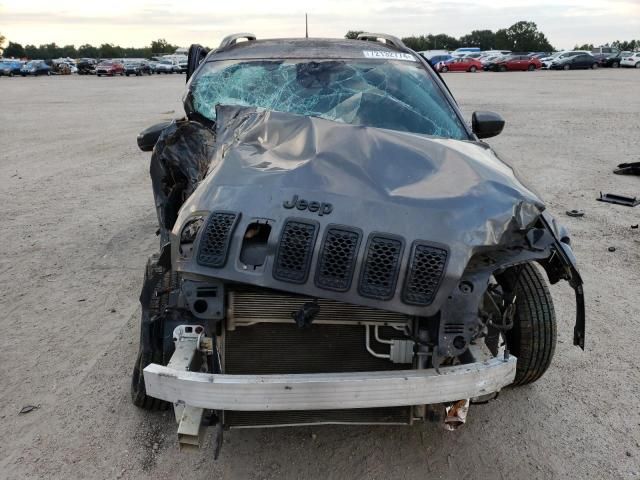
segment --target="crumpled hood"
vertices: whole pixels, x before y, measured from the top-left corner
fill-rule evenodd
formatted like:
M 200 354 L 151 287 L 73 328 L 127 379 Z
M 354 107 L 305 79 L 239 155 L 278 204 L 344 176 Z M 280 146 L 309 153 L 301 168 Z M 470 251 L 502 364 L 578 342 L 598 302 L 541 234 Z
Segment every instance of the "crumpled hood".
M 184 204 L 173 232 L 175 238 L 187 218 L 196 211 L 239 211 L 246 222 L 253 218 L 271 219 L 277 235 L 285 218 L 296 217 L 320 222 L 320 238 L 325 225 L 332 224 L 346 225 L 362 230 L 364 239 L 373 232 L 389 233 L 403 238 L 408 250 L 413 241 L 420 240 L 443 246 L 450 252 L 445 278 L 459 279 L 469 259 L 478 247 L 505 245 L 523 239 L 512 235 L 532 225 L 544 208 L 543 202 L 517 178 L 512 169 L 498 158 L 490 148 L 479 142 L 450 140 L 415 134 L 344 124 L 312 117 L 242 107 L 219 106 L 216 144 L 207 176 Z M 276 288 L 287 287 L 265 275 L 264 279 L 254 279 L 255 283 Z M 218 272 L 220 276 L 238 280 L 238 275 Z M 238 227 L 235 235 L 242 239 L 243 229 Z M 322 209 L 315 210 L 315 204 L 329 206 Z M 229 269 L 238 269 L 230 262 Z

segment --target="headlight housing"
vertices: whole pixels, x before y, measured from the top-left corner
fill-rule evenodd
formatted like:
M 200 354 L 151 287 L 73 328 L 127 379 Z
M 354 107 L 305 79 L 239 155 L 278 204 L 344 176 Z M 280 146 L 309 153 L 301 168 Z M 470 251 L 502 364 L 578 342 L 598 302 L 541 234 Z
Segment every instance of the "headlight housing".
M 188 258 L 192 256 L 194 244 L 197 236 L 204 222 L 204 216 L 200 215 L 191 218 L 185 223 L 181 231 L 179 249 L 180 255 L 184 258 Z

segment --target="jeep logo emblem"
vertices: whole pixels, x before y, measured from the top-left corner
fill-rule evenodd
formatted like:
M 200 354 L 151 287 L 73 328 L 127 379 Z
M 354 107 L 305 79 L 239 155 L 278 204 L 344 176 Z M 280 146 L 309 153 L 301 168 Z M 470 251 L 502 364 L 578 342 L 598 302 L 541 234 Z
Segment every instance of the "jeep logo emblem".
M 333 205 L 329 203 L 320 202 L 314 201 L 309 201 L 298 197 L 298 195 L 294 195 L 292 199 L 288 201 L 285 200 L 283 203 L 283 207 L 287 209 L 293 209 L 294 207 L 301 211 L 307 210 L 310 212 L 317 212 L 318 215 L 321 216 L 330 214 L 333 210 Z

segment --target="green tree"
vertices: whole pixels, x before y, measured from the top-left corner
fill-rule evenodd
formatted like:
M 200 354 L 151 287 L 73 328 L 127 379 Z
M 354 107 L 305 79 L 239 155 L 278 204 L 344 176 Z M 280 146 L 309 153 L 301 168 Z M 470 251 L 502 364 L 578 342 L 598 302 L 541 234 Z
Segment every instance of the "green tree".
M 554 50 L 544 34 L 538 30 L 535 22 L 524 21 L 520 21 L 505 29 L 501 29 L 496 32 L 496 43 L 495 48 L 500 49 L 508 49 L 517 52 L 540 51 L 550 51 Z
M 577 43 L 574 47 L 574 50 L 588 50 L 590 51 L 595 48 L 593 44 L 589 44 L 577 45 Z
M 177 48 L 176 46 L 172 45 L 164 39 L 160 39 L 151 42 L 151 51 L 155 54 L 174 53 Z
M 66 45 L 61 48 L 61 57 L 77 58 L 77 51 L 74 45 Z
M 491 30 L 473 30 L 472 32 L 459 38 L 459 41 L 462 46 L 471 47 L 478 47 L 482 50 L 489 50 L 493 49 L 496 43 L 496 34 Z
M 40 52 L 38 48 L 34 45 L 29 44 L 25 46 L 25 56 L 30 59 L 39 59 L 40 57 Z
M 13 42 L 9 42 L 7 46 L 4 50 L 3 55 L 6 57 L 21 58 L 25 56 L 25 49 L 21 44 Z
M 617 48 L 623 51 L 633 51 L 637 49 L 640 49 L 640 40 L 636 40 L 624 41 L 617 40 L 613 42 L 612 43 L 611 47 L 612 46 Z
M 99 48 L 93 46 L 89 44 L 84 44 L 78 47 L 77 53 L 78 57 L 87 58 L 96 58 L 100 56 Z
M 364 31 L 358 30 L 350 30 L 345 34 L 345 38 L 348 39 L 357 39 L 357 37 L 360 33 L 364 33 Z
M 99 57 L 104 58 L 118 58 L 123 56 L 123 49 L 119 46 L 111 44 L 102 44 L 99 48 Z

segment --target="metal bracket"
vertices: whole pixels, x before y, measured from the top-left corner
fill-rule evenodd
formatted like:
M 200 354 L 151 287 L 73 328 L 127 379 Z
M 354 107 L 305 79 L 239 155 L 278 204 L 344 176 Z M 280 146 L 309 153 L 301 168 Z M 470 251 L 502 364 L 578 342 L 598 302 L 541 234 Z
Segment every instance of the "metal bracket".
M 180 325 L 174 329 L 173 336 L 175 347 L 175 351 L 166 367 L 181 371 L 190 371 L 192 364 L 197 352 L 212 353 L 213 349 L 211 338 L 204 336 L 204 327 L 200 325 Z M 174 404 L 174 413 L 178 428 L 178 441 L 181 449 L 190 448 L 197 448 L 201 445 L 204 431 L 202 425 L 203 409 L 190 406 L 179 401 Z

